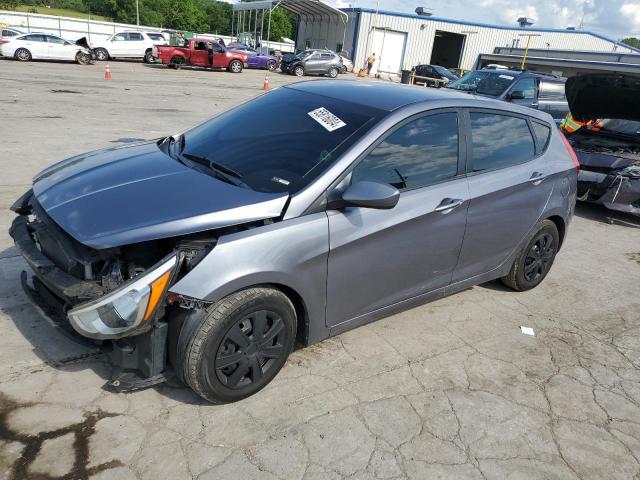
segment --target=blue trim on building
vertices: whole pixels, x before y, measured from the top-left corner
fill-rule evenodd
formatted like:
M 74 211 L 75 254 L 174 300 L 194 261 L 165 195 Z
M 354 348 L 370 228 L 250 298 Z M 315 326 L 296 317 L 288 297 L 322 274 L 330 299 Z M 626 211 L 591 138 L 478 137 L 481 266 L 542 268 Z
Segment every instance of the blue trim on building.
M 356 54 L 356 49 L 357 43 L 359 36 L 359 30 L 361 14 L 360 12 L 355 12 L 356 14 L 356 21 L 355 23 L 353 37 L 351 53 L 351 59 L 354 64 L 354 68 L 357 68 L 355 64 Z
M 521 30 L 531 32 L 542 32 L 591 35 L 600 39 L 608 41 L 616 45 L 630 49 L 633 51 L 640 53 L 640 49 L 628 45 L 608 37 L 604 35 L 589 31 L 581 30 L 552 29 L 546 28 L 521 28 L 513 26 L 495 25 L 477 22 L 470 22 L 446 18 L 421 16 L 416 14 L 412 14 L 382 10 L 378 10 L 377 14 L 407 18 L 418 19 L 425 21 L 431 21 L 451 23 L 468 26 L 472 26 L 490 28 L 504 30 Z M 364 8 L 343 8 L 339 10 L 346 12 L 367 13 L 376 13 L 376 9 Z
M 618 62 L 608 62 L 587 60 L 571 59 L 560 59 L 551 57 L 543 57 L 527 56 L 527 62 L 535 63 L 536 60 L 542 61 L 546 61 L 559 64 L 568 64 L 570 63 L 584 65 L 594 65 L 609 66 L 615 69 L 616 66 L 621 66 L 640 69 L 640 64 L 633 64 Z M 522 57 L 518 55 L 498 54 L 492 53 L 483 53 L 479 55 L 476 67 L 480 64 L 482 60 L 493 59 L 497 57 L 500 57 L 504 59 L 516 59 L 520 61 Z

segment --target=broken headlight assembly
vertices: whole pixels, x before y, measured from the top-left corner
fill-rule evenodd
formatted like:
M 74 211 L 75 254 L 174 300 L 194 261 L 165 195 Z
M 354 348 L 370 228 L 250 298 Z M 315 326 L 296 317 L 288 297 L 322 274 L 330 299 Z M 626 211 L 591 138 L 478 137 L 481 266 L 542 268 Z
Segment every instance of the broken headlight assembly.
M 114 291 L 98 299 L 78 306 L 67 313 L 71 324 L 76 331 L 84 336 L 95 339 L 113 339 L 130 335 L 150 319 L 169 285 L 169 281 L 177 263 L 177 256 L 175 255 L 163 260 L 146 272 L 132 279 Z

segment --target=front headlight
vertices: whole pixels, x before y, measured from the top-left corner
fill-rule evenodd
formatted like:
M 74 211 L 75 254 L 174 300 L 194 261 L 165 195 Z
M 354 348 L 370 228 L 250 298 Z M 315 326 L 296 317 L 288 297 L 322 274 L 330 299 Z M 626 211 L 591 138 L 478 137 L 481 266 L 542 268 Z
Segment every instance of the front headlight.
M 125 336 L 150 318 L 167 288 L 170 277 L 177 262 L 177 256 L 172 256 L 147 273 L 133 279 L 116 290 L 103 297 L 77 307 L 68 312 L 68 317 L 73 328 L 83 336 L 96 339 L 106 339 L 119 338 Z

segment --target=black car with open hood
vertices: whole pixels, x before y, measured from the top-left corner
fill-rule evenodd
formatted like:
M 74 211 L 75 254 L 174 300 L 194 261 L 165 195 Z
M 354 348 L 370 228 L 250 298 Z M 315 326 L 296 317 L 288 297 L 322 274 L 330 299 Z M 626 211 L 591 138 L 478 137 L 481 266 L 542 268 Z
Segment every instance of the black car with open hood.
M 567 135 L 580 161 L 581 170 L 578 179 L 578 195 L 580 200 L 601 204 L 612 210 L 640 215 L 640 75 L 617 73 L 601 73 L 576 76 L 566 81 L 566 94 L 573 119 L 584 126 Z

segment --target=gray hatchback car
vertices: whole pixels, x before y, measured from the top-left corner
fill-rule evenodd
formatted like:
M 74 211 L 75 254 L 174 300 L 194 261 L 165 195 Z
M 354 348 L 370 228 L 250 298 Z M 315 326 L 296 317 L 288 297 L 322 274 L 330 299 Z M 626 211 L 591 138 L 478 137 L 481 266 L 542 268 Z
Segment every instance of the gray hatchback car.
M 35 274 L 21 276 L 27 293 L 62 330 L 102 344 L 115 369 L 109 387 L 124 391 L 152 385 L 175 375 L 211 403 L 235 401 L 257 392 L 276 376 L 297 341 L 307 345 L 394 313 L 497 278 L 518 292 L 535 287 L 545 278 L 565 237 L 575 204 L 577 163 L 570 147 L 546 113 L 461 93 L 379 83 L 312 81 L 276 89 L 180 134 L 132 146 L 113 148 L 80 155 L 54 165 L 35 176 L 32 188 L 11 207 L 17 214 L 10 233 Z

